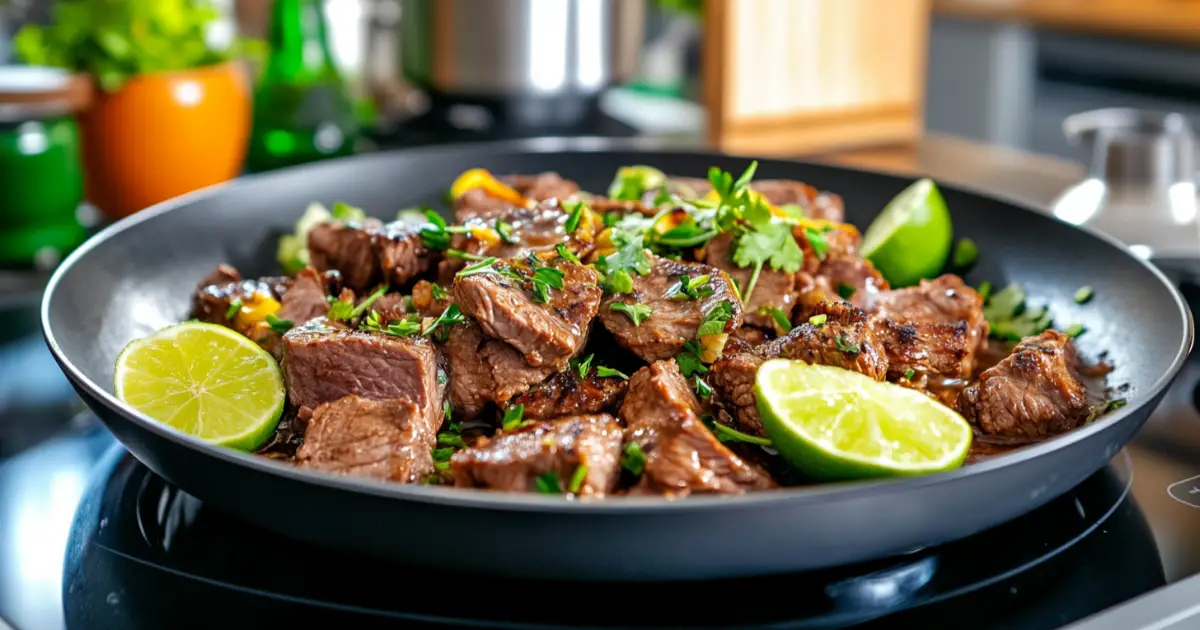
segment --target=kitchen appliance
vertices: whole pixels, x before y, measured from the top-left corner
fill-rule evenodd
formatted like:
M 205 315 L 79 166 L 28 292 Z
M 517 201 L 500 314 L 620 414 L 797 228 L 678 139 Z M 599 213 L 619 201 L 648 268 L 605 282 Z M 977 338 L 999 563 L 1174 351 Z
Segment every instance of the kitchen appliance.
M 398 18 L 400 66 L 407 82 L 448 106 L 448 116 L 470 127 L 570 126 L 594 115 L 601 91 L 630 77 L 636 69 L 642 40 L 646 6 L 644 0 L 492 0 L 486 3 L 463 0 L 402 0 Z
M 1107 240 L 1022 207 L 946 186 L 944 195 L 959 235 L 973 237 L 983 255 L 967 278 L 970 283 L 1020 281 L 1035 303 L 1047 304 L 1058 319 L 1081 322 L 1089 331 L 1077 341 L 1086 357 L 1105 351 L 1114 368 L 1109 379 L 1129 405 L 1065 435 L 942 475 L 727 497 L 699 496 L 676 502 L 642 497 L 591 503 L 565 502 L 549 496 L 460 491 L 325 475 L 213 446 L 181 434 L 128 409 L 110 393 L 112 360 L 127 341 L 187 317 L 194 283 L 224 261 L 251 275 L 273 273 L 274 241 L 308 203 L 342 201 L 380 213 L 421 203 L 437 205 L 448 182 L 470 167 L 527 174 L 556 169 L 588 190 L 604 190 L 620 165 L 652 164 L 671 174 L 701 174 L 713 166 L 740 173 L 749 160 L 716 154 L 637 150 L 644 142 L 545 140 L 427 148 L 332 161 L 250 179 L 150 211 L 94 239 L 60 268 L 46 293 L 43 324 L 53 352 L 68 375 L 118 437 L 156 472 L 206 501 L 283 535 L 428 567 L 454 565 L 461 570 L 523 578 L 585 580 L 729 578 L 823 568 L 892 555 L 968 536 L 1030 511 L 1069 490 L 1106 463 L 1139 428 L 1184 361 L 1193 340 L 1190 313 L 1160 273 Z M 863 226 L 910 182 L 901 177 L 786 161 L 759 160 L 759 178 L 793 177 L 843 194 L 851 221 Z M 1102 288 L 1086 306 L 1071 300 L 1077 288 L 1092 283 Z M 878 527 L 867 515 L 886 514 L 886 527 Z

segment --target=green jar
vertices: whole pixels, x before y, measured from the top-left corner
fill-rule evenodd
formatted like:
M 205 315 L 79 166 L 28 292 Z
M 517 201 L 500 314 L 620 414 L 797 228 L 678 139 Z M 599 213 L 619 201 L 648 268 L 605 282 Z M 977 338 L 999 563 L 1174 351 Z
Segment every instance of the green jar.
M 83 174 L 80 155 L 80 133 L 73 115 L 69 75 L 50 69 L 0 65 L 0 267 L 50 267 L 86 238 L 86 230 L 79 221 L 79 209 L 84 196 Z

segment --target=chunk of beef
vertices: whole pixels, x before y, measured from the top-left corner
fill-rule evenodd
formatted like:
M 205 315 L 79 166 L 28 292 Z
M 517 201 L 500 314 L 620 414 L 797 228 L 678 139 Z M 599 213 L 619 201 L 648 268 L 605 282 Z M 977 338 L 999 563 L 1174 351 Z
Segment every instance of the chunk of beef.
M 415 404 L 424 421 L 433 422 L 440 418 L 444 388 L 438 382 L 438 363 L 435 348 L 431 342 L 422 338 L 407 338 L 358 330 L 341 329 L 326 325 L 325 319 L 315 319 L 307 325 L 291 329 L 284 336 L 284 373 L 290 402 L 297 407 L 315 409 L 319 404 L 331 402 L 352 394 L 371 400 L 403 399 Z
M 750 327 L 740 327 L 730 332 L 730 337 L 725 347 L 725 352 L 735 352 L 742 349 L 747 350 L 767 342 L 768 340 L 767 334 L 760 329 Z
M 707 313 L 727 302 L 731 305 L 732 315 L 726 322 L 724 330 L 728 332 L 740 326 L 742 320 L 741 303 L 734 291 L 728 274 L 707 265 L 679 262 L 651 255 L 653 265 L 650 273 L 644 276 L 633 273 L 633 292 L 610 296 L 600 305 L 599 319 L 620 345 L 648 362 L 671 358 L 681 351 L 685 343 L 697 337 L 697 332 Z M 681 289 L 683 281 L 709 275 L 709 282 L 696 289 L 710 293 L 698 299 L 689 298 Z M 651 314 L 635 326 L 632 318 L 624 311 L 612 309 L 619 304 L 627 306 L 640 305 L 651 307 Z
M 1012 353 L 998 364 L 982 372 L 978 384 L 967 388 L 959 397 L 958 410 L 988 439 L 1016 442 L 1033 441 L 1074 429 L 1085 420 L 1090 411 L 1085 389 L 1076 370 L 1077 353 L 1069 337 L 1061 332 L 1050 330 L 1034 337 L 1027 338 L 1015 347 Z
M 888 370 L 888 360 L 883 341 L 877 331 L 874 320 L 863 311 L 845 302 L 823 302 L 814 309 L 814 316 L 824 316 L 824 320 L 816 323 L 806 320 L 784 336 L 769 342 L 758 350 L 766 357 L 778 357 L 843 368 L 858 372 L 877 380 L 884 380 Z
M 369 218 L 360 222 L 331 221 L 316 225 L 309 231 L 307 243 L 312 265 L 320 271 L 339 270 L 346 287 L 360 293 L 366 292 L 383 279 L 373 243 L 373 235 L 383 228 L 379 219 Z
M 505 343 L 487 337 L 473 321 L 466 325 L 456 327 L 444 347 L 450 376 L 449 398 L 456 417 L 467 419 L 476 418 L 491 404 L 504 405 L 512 398 L 544 380 L 557 370 L 549 367 L 532 367 L 526 364 L 521 354 Z
M 438 317 L 451 305 L 449 291 L 445 288 L 428 281 L 422 280 L 415 284 L 412 291 L 412 304 L 421 317 Z
M 857 256 L 858 247 L 861 241 L 861 235 L 853 225 L 849 224 L 828 222 L 807 221 L 793 228 L 793 235 L 804 255 L 802 271 L 815 275 L 825 263 L 840 258 Z
M 300 325 L 312 319 L 325 315 L 329 309 L 326 290 L 327 286 L 326 278 L 314 269 L 310 267 L 300 271 L 280 301 L 280 309 L 274 314 L 279 318 Z
M 745 324 L 768 330 L 774 330 L 774 321 L 771 315 L 763 312 L 763 307 L 771 307 L 779 310 L 786 317 L 790 318 L 795 304 L 796 293 L 795 288 L 794 275 L 780 270 L 774 270 L 767 266 L 761 270 L 752 294 L 742 310 Z M 725 271 L 740 288 L 745 288 L 752 273 L 752 269 L 743 269 L 736 266 L 731 260 L 733 242 L 731 233 L 724 233 L 710 240 L 705 248 L 704 262 Z
M 623 440 L 621 427 L 611 415 L 571 415 L 557 420 L 531 423 L 512 431 L 505 431 L 490 439 L 482 438 L 472 447 L 455 453 L 450 460 L 455 486 L 514 492 L 535 492 L 541 483 L 562 492 L 569 492 L 584 497 L 598 498 L 614 491 L 620 476 L 619 462 Z
M 240 301 L 245 304 L 250 304 L 262 299 L 274 299 L 270 285 L 257 280 L 244 280 L 236 269 L 231 266 L 222 264 L 211 274 L 200 281 L 193 296 L 192 307 L 192 316 L 202 321 L 236 328 L 234 319 L 226 316 L 234 301 Z
M 629 390 L 620 412 L 626 423 L 626 441 L 635 443 L 645 455 L 646 459 L 641 478 L 630 494 L 660 494 L 678 498 L 693 493 L 724 493 L 739 494 L 749 491 L 773 488 L 777 485 L 765 472 L 741 459 L 720 442 L 702 422 L 700 404 L 679 371 L 674 359 L 656 362 L 639 370 L 630 378 Z
M 751 182 L 750 188 L 762 194 L 767 201 L 774 205 L 797 205 L 801 207 L 806 217 L 840 222 L 844 220 L 844 204 L 840 196 L 832 193 L 820 191 L 809 185 L 799 181 L 780 179 L 763 179 Z
M 394 222 L 384 226 L 372 236 L 372 245 L 385 282 L 394 290 L 399 290 L 417 278 L 433 269 L 438 258 L 435 253 L 424 247 L 420 234 L 420 226 L 402 222 Z
M 372 400 L 354 395 L 349 395 L 330 402 L 319 404 L 312 413 L 305 432 L 305 441 L 296 454 L 296 462 L 299 467 L 405 483 L 417 483 L 435 470 L 431 452 L 436 443 L 436 436 L 441 418 L 422 413 L 418 405 L 407 399 Z
M 954 379 L 964 379 L 970 376 L 972 369 L 970 341 L 966 322 L 944 323 L 902 323 L 877 319 L 877 328 L 888 358 L 888 379 L 892 381 L 903 380 L 923 386 L 926 378 L 935 376 Z M 910 370 L 913 374 L 912 378 L 907 377 Z
M 553 263 L 540 263 L 538 267 L 548 267 L 562 272 L 562 289 L 550 289 L 548 303 L 541 303 L 536 298 L 530 278 L 534 273 L 526 264 L 513 262 L 498 262 L 494 264 L 495 271 L 456 278 L 453 289 L 455 300 L 462 312 L 475 320 L 488 336 L 505 342 L 523 354 L 526 362 L 533 367 L 548 366 L 561 369 L 582 349 L 602 298 L 597 274 L 593 269 L 557 258 Z
M 530 208 L 511 208 L 487 219 L 474 218 L 467 221 L 462 225 L 469 228 L 481 228 L 454 235 L 450 247 L 477 256 L 489 256 L 501 259 L 524 258 L 530 253 L 549 252 L 560 243 L 566 243 L 569 249 L 581 257 L 586 255 L 590 245 L 577 241 L 566 233 L 565 225 L 570 215 L 562 209 L 555 199 Z M 447 285 L 454 281 L 454 274 L 470 263 L 466 260 L 449 256 L 438 265 L 438 280 Z M 496 229 L 498 222 L 504 222 L 511 242 L 504 240 Z
M 798 304 L 793 315 L 794 322 L 806 320 L 814 313 L 812 309 L 818 304 L 827 301 L 847 301 L 860 308 L 866 308 L 874 295 L 889 288 L 889 284 L 871 262 L 854 254 L 827 257 L 815 271 L 797 273 L 795 286 L 798 297 Z
M 523 405 L 523 416 L 528 419 L 550 419 L 571 414 L 591 414 L 614 410 L 626 391 L 627 381 L 617 377 L 599 377 L 593 368 L 586 378 L 580 379 L 576 370 L 567 370 L 557 373 L 528 391 L 509 400 L 508 405 Z
M 408 296 L 396 292 L 391 292 L 381 296 L 371 304 L 370 310 L 376 312 L 381 322 L 388 322 L 402 320 L 410 313 Z
M 508 175 L 499 178 L 501 182 L 511 187 L 524 197 L 539 202 L 552 199 L 565 200 L 577 195 L 579 188 L 576 183 L 565 179 L 553 171 L 532 175 Z M 475 189 L 467 192 L 455 200 L 455 217 L 457 222 L 464 222 L 470 219 L 488 220 L 512 211 L 514 207 L 510 201 L 489 196 L 483 189 Z
M 754 389 L 757 370 L 767 358 L 753 350 L 726 354 L 713 364 L 708 380 L 709 384 L 714 388 L 718 402 L 732 418 L 737 429 L 750 435 L 766 436 L 757 407 Z
M 968 365 L 973 367 L 976 353 L 986 347 L 989 327 L 983 312 L 983 298 L 955 275 L 947 274 L 933 280 L 922 280 L 918 286 L 866 295 L 863 308 L 879 317 L 902 323 L 947 323 L 966 322 L 967 331 Z

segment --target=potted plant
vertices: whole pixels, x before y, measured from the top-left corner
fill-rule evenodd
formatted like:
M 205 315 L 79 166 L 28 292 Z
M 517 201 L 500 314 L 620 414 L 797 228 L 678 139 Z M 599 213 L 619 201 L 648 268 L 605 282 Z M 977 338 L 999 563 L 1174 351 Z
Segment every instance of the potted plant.
M 92 98 L 80 117 L 86 198 L 109 217 L 119 218 L 169 198 L 236 177 L 241 171 L 248 141 L 251 104 L 250 79 L 235 59 L 242 44 L 236 40 L 223 47 L 213 42 L 211 26 L 221 17 L 217 7 L 207 0 L 57 0 L 49 25 L 26 25 L 15 35 L 14 50 L 27 64 L 66 68 L 91 84 Z

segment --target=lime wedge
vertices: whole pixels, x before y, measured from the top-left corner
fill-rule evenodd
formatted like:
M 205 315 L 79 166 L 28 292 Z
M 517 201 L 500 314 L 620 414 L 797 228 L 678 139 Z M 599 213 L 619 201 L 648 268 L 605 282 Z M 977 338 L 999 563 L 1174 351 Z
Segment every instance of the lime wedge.
M 274 358 L 258 345 L 231 329 L 207 323 L 187 322 L 164 328 L 146 337 L 130 342 L 117 358 L 114 370 L 114 384 L 117 397 L 159 422 L 206 441 L 238 450 L 251 451 L 261 445 L 271 436 L 283 411 L 286 395 L 282 373 Z
M 909 186 L 890 201 L 864 232 L 859 254 L 871 261 L 892 286 L 901 287 L 917 284 L 922 278 L 933 278 L 940 274 L 949 256 L 952 244 L 952 221 L 945 203 L 935 183 L 928 179 L 920 179 Z
M 762 422 L 774 446 L 790 464 L 813 478 L 826 481 L 917 475 L 946 471 L 960 467 L 972 443 L 972 428 L 959 414 L 918 391 L 884 382 L 845 369 L 775 358 L 764 363 L 757 372 L 755 391 Z

